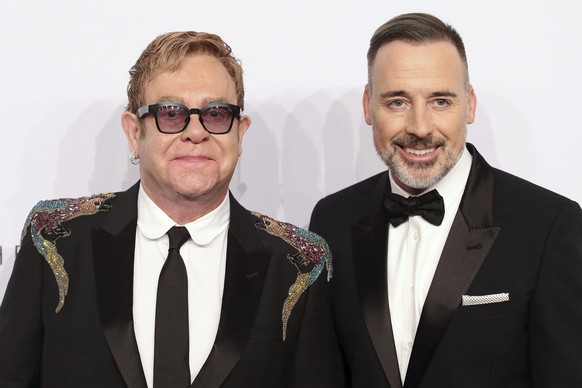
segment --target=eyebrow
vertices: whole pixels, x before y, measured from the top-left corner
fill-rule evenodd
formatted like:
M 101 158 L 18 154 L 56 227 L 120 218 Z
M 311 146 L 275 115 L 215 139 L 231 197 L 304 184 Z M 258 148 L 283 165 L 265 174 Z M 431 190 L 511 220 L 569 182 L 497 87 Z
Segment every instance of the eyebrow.
M 432 93 L 431 93 L 429 97 L 433 98 L 436 97 L 451 97 L 455 98 L 459 96 L 455 93 L 450 91 L 437 91 Z
M 180 98 L 172 96 L 163 96 L 159 98 L 157 103 L 178 103 L 182 105 L 187 106 L 184 101 Z M 202 105 L 198 108 L 201 108 L 205 106 L 210 104 L 221 103 L 228 103 L 227 99 L 223 97 L 218 97 L 214 98 L 206 98 L 204 99 Z
M 178 103 L 183 104 L 183 101 L 180 99 L 176 97 L 172 96 L 161 96 L 157 101 L 157 103 Z
M 402 90 L 396 90 L 394 91 L 390 91 L 380 94 L 381 98 L 404 97 L 409 97 L 409 95 L 406 91 Z M 458 96 L 456 93 L 449 91 L 435 91 L 435 92 L 430 93 L 429 98 L 440 97 L 451 97 L 455 98 Z

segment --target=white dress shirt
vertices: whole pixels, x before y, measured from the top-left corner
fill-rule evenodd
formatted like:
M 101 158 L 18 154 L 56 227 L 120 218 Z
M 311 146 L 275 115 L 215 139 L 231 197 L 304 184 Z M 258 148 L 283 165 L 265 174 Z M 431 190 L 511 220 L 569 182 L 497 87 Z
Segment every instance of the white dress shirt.
M 181 247 L 180 251 L 185 263 L 188 280 L 189 335 L 189 357 L 191 381 L 196 377 L 207 358 L 213 346 L 217 332 L 220 316 L 225 274 L 227 242 L 227 237 L 230 215 L 229 195 L 216 209 L 194 222 L 184 225 L 189 231 L 191 238 Z M 135 335 L 148 387 L 153 387 L 155 319 L 158 279 L 168 253 L 169 240 L 166 233 L 171 227 L 176 225 L 147 195 L 141 186 L 138 197 L 138 213 L 134 267 L 133 311 Z
M 433 187 L 429 188 L 424 192 L 436 189 L 443 198 L 445 206 L 444 220 L 440 226 L 432 225 L 420 216 L 411 216 L 408 221 L 401 224 L 397 227 L 389 225 L 387 262 L 388 274 L 388 292 L 391 320 L 395 345 L 402 381 L 404 382 L 422 309 L 444 246 L 462 197 L 470 170 L 472 158 L 466 147 L 460 159 L 447 175 Z M 392 192 L 405 197 L 411 196 L 397 185 L 390 173 L 390 181 Z

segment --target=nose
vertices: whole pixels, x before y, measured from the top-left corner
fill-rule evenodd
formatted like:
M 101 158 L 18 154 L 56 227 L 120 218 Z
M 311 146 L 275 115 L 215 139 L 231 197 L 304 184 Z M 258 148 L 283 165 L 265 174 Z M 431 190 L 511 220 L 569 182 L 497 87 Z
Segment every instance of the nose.
M 433 127 L 429 110 L 424 106 L 414 106 L 411 110 L 409 114 L 407 126 L 407 132 L 416 136 L 419 138 L 424 138 L 430 135 L 433 131 Z
M 210 134 L 207 132 L 200 121 L 198 114 L 192 113 L 190 116 L 190 120 L 186 128 L 182 131 L 180 136 L 183 141 L 191 141 L 195 143 L 198 143 L 208 139 Z

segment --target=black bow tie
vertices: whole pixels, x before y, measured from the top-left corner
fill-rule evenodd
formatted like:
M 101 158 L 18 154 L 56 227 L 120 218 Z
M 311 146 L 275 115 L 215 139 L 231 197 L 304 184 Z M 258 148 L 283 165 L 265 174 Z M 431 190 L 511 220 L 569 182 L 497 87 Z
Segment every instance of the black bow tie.
M 384 205 L 386 209 L 387 216 L 391 224 L 395 227 L 408 220 L 409 216 L 416 215 L 420 215 L 427 221 L 432 224 L 437 226 L 441 224 L 444 216 L 444 200 L 436 190 L 432 190 L 418 197 L 410 197 L 406 198 L 393 193 L 389 193 L 384 201 Z

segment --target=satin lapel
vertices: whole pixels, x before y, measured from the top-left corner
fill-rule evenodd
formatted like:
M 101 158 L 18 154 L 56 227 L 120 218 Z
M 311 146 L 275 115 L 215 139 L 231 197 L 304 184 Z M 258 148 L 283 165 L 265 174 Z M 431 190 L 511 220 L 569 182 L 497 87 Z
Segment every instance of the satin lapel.
M 133 324 L 133 270 L 137 217 L 137 196 L 139 183 L 127 191 L 118 194 L 101 227 L 93 231 L 93 252 L 98 306 L 102 325 L 106 339 L 123 378 L 129 388 L 146 388 L 146 382 L 137 346 Z
M 363 219 L 352 227 L 352 240 L 354 264 L 358 292 L 363 314 L 367 329 L 383 369 L 392 388 L 402 387 L 392 332 L 387 290 L 387 247 L 388 225 L 382 206 L 383 197 L 389 186 L 388 172 L 380 180 L 368 203 Z
M 430 361 L 444 333 L 461 302 L 462 296 L 467 291 L 499 233 L 500 228 L 493 225 L 493 194 L 494 178 L 491 169 L 470 143 L 467 146 L 473 156 L 473 164 L 459 210 L 456 215 L 445 245 L 425 302 L 417 331 L 405 381 L 405 388 L 419 386 Z
M 229 375 L 239 360 L 247 344 L 255 317 L 257 312 L 272 251 L 265 248 L 259 239 L 253 217 L 231 196 L 231 217 L 228 238 L 226 271 L 221 314 L 217 336 L 212 351 L 191 387 L 219 387 Z

